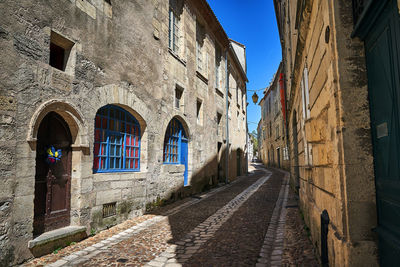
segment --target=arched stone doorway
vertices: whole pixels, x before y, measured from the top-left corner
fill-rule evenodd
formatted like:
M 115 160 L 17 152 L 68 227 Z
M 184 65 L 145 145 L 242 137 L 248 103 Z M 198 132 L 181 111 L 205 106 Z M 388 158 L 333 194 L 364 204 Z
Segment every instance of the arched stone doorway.
M 72 150 L 71 148 L 72 140 L 70 128 L 63 118 L 55 112 L 49 112 L 42 120 L 38 129 L 36 151 L 35 184 L 34 217 L 33 232 L 34 236 L 52 230 L 70 225 L 70 202 L 71 196 L 70 192 L 71 182 L 71 170 Z M 56 149 L 61 149 L 62 155 L 60 160 L 54 164 L 50 164 L 46 161 L 47 157 L 47 149 L 52 146 Z

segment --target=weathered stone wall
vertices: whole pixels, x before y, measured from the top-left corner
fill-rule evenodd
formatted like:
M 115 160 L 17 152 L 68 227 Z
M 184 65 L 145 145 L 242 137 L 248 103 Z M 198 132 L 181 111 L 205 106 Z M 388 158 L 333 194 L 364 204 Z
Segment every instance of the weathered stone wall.
M 142 1 L 112 2 L 112 6 L 103 1 L 86 0 L 40 1 L 1 1 L 0 34 L 0 104 L 0 171 L 1 175 L 0 200 L 0 265 L 14 264 L 32 256 L 26 245 L 32 238 L 34 209 L 35 167 L 37 132 L 41 121 L 48 112 L 54 111 L 61 115 L 68 124 L 72 134 L 71 209 L 71 225 L 83 225 L 98 230 L 143 212 L 147 203 L 169 197 L 183 190 L 183 166 L 163 166 L 163 148 L 165 131 L 172 118 L 177 117 L 183 124 L 189 139 L 189 193 L 197 192 L 216 182 L 217 170 L 217 141 L 222 135 L 217 136 L 216 110 L 223 113 L 221 125 L 225 124 L 225 98 L 215 90 L 214 63 L 216 37 L 198 10 L 186 4 L 183 9 L 183 33 L 184 51 L 181 58 L 168 51 L 168 1 Z M 115 104 L 130 112 L 139 122 L 141 129 L 140 171 L 127 173 L 93 173 L 94 120 L 97 110 L 108 104 Z M 55 32 L 74 43 L 66 70 L 62 71 L 49 66 L 49 48 L 51 32 Z M 208 55 L 208 77 L 200 79 L 196 72 L 196 52 L 195 37 L 196 19 L 202 20 L 206 28 L 205 50 Z M 102 205 L 113 201 L 117 202 L 117 217 L 102 219 Z M 173 108 L 176 84 L 184 88 L 184 100 L 182 109 Z M 231 149 L 245 148 L 246 131 L 242 130 L 231 142 Z M 198 123 L 196 109 L 196 99 L 202 99 L 202 122 Z M 230 168 L 236 168 L 236 157 L 232 152 Z M 230 127 L 236 130 L 238 120 L 233 120 Z M 236 176 L 235 172 L 230 174 L 231 180 Z M 241 117 L 247 116 L 244 108 Z M 223 70 L 220 81 L 224 81 Z
M 262 139 L 261 150 L 261 161 L 267 166 L 279 167 L 280 162 L 280 168 L 287 170 L 290 168 L 290 163 L 287 157 L 284 157 L 284 151 L 287 146 L 287 141 L 286 126 L 284 123 L 281 100 L 279 78 L 280 80 L 280 75 L 283 71 L 281 65 L 280 65 L 272 81 L 263 98 L 260 102 L 260 106 L 262 106 L 262 110 L 261 116 L 262 126 L 264 129 L 265 133 Z M 278 161 L 278 154 L 277 150 L 279 147 L 279 164 Z
M 284 38 L 286 72 L 289 100 L 289 137 L 291 145 L 291 162 L 292 184 L 297 185 L 296 169 L 299 169 L 299 195 L 306 222 L 310 228 L 313 243 L 321 250 L 321 214 L 324 209 L 328 212 L 330 220 L 328 235 L 328 250 L 329 264 L 333 266 L 354 266 L 377 265 L 376 245 L 371 230 L 376 224 L 375 189 L 374 185 L 369 113 L 363 46 L 361 41 L 350 38 L 353 26 L 351 1 L 306 1 L 297 18 L 291 7 L 285 11 L 291 17 L 285 19 L 284 27 L 289 33 Z M 306 67 L 308 75 L 309 104 L 303 107 L 305 97 L 302 92 L 302 81 Z M 290 36 L 293 31 L 293 25 L 297 20 L 298 36 L 294 42 Z

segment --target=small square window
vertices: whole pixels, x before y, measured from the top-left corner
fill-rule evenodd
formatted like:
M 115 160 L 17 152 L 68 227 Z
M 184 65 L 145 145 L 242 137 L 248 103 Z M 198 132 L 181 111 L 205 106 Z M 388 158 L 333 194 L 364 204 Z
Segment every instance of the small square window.
M 111 203 L 103 204 L 103 218 L 111 217 L 112 216 L 116 215 L 116 202 Z
M 75 44 L 71 41 L 54 32 L 51 32 L 50 41 L 50 62 L 49 62 L 51 66 L 62 71 L 66 71 L 66 70 L 71 63 L 70 57 L 71 51 L 74 45 Z
M 218 112 L 217 113 L 217 123 L 219 126 L 222 118 L 222 114 Z
M 222 114 L 218 112 L 217 113 L 217 135 L 218 135 L 223 132 L 222 131 L 220 128 L 221 128 L 221 124 Z
M 175 92 L 175 108 L 180 109 L 182 104 L 183 104 L 182 101 L 183 101 L 182 97 L 183 93 L 183 88 L 181 88 L 177 86 L 176 85 Z

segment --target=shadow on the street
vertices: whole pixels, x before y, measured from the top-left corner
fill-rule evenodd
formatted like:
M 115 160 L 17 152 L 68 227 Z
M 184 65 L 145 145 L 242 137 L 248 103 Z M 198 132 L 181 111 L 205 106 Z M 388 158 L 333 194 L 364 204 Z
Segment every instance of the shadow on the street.
M 214 194 L 210 197 L 202 199 L 202 193 L 211 192 L 221 186 L 225 186 L 225 181 L 226 169 L 225 171 L 226 150 L 222 150 L 220 154 L 215 155 L 203 168 L 192 175 L 191 184 L 190 188 L 182 187 L 171 193 L 171 198 L 164 203 L 172 204 L 156 208 L 147 212 L 149 214 L 168 216 L 168 220 L 172 237 L 168 242 L 171 245 L 175 245 L 178 256 L 175 258 L 177 263 L 188 266 L 187 258 L 181 257 L 188 245 L 187 234 L 224 206 L 232 199 L 244 189 L 242 188 L 236 188 L 235 194 L 232 194 L 231 190 L 224 190 Z M 230 177 L 238 175 L 232 182 L 236 180 L 248 179 L 248 185 L 253 183 L 265 173 L 265 168 L 263 164 L 258 162 L 249 163 L 249 172 L 238 171 L 235 162 L 237 156 L 230 152 L 229 157 L 229 164 L 234 167 L 229 169 Z M 171 209 L 191 200 L 201 200 L 173 214 L 168 213 Z M 193 256 L 201 252 L 201 248 L 203 244 L 196 244 L 189 242 L 190 247 L 198 245 L 199 249 L 193 253 Z M 203 266 L 199 262 L 197 266 Z

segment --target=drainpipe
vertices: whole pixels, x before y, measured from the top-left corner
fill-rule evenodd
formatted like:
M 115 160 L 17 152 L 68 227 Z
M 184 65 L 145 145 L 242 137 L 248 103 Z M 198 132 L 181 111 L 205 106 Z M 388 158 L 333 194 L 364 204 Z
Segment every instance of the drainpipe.
M 226 142 L 227 146 L 226 151 L 226 168 L 225 183 L 227 184 L 229 183 L 228 179 L 229 155 L 229 148 L 230 150 L 229 143 L 229 122 L 228 124 L 229 118 L 229 95 L 228 97 L 229 91 L 229 82 L 228 63 L 228 54 L 229 46 L 226 51 L 226 62 L 225 66 L 226 80 Z
M 245 102 L 246 107 L 245 111 L 246 117 L 245 121 L 246 129 L 246 146 L 245 146 L 247 151 L 246 152 L 246 159 L 245 172 L 247 175 L 248 171 L 249 153 L 249 133 L 248 129 L 247 112 L 247 87 L 245 86 L 246 87 L 246 91 L 245 93 L 246 97 Z

